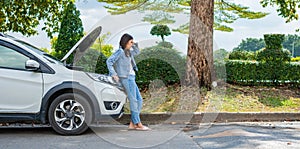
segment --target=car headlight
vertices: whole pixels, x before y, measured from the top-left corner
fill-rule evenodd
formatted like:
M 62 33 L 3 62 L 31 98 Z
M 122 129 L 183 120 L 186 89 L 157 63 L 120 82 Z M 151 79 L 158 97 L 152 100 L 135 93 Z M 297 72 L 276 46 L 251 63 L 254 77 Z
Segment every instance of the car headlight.
M 121 85 L 122 84 L 115 81 L 114 80 L 111 76 L 104 75 L 102 74 L 90 73 L 86 73 L 89 77 L 96 81 L 107 83 L 118 87 L 119 89 L 124 90 L 123 86 Z
M 91 73 L 87 73 L 88 77 L 89 76 L 96 81 L 99 81 L 111 84 L 113 84 L 117 85 L 117 82 L 113 80 L 113 78 L 109 76 L 101 74 Z

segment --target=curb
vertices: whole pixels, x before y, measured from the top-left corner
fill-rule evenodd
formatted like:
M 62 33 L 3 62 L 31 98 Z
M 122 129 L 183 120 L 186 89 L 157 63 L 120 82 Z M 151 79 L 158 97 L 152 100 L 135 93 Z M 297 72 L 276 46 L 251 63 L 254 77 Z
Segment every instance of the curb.
M 146 124 L 189 124 L 210 123 L 216 123 L 239 122 L 264 122 L 287 121 L 300 121 L 300 113 L 227 113 L 222 112 L 220 113 L 160 113 L 142 114 L 140 115 L 141 119 L 142 122 Z M 124 124 L 129 123 L 130 119 L 130 114 L 124 114 L 121 118 L 116 120 L 118 123 L 122 123 Z

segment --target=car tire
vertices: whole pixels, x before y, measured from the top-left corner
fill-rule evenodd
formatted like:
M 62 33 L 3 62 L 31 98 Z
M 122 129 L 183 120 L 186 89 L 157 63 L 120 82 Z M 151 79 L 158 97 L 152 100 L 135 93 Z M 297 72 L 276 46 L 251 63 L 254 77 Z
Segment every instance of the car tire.
M 58 133 L 62 135 L 78 135 L 84 133 L 88 128 L 89 124 L 91 124 L 92 118 L 92 110 L 90 105 L 86 98 L 79 94 L 73 93 L 65 93 L 55 98 L 51 104 L 48 111 L 48 116 L 49 122 L 53 129 Z

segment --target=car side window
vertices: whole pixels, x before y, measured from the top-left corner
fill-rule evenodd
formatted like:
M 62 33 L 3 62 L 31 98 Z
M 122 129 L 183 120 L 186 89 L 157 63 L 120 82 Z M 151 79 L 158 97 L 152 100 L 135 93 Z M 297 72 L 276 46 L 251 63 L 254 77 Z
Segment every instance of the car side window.
M 10 68 L 15 69 L 26 69 L 25 66 L 26 61 L 30 59 L 30 58 L 10 48 L 0 45 L 0 67 Z

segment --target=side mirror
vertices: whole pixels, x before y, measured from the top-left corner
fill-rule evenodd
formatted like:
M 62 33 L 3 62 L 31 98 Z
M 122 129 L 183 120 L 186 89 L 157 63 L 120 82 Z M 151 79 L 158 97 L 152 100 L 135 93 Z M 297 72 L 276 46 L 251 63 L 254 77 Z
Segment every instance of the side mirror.
M 25 68 L 28 70 L 33 71 L 37 71 L 40 67 L 40 65 L 37 61 L 33 60 L 27 60 L 25 64 Z

